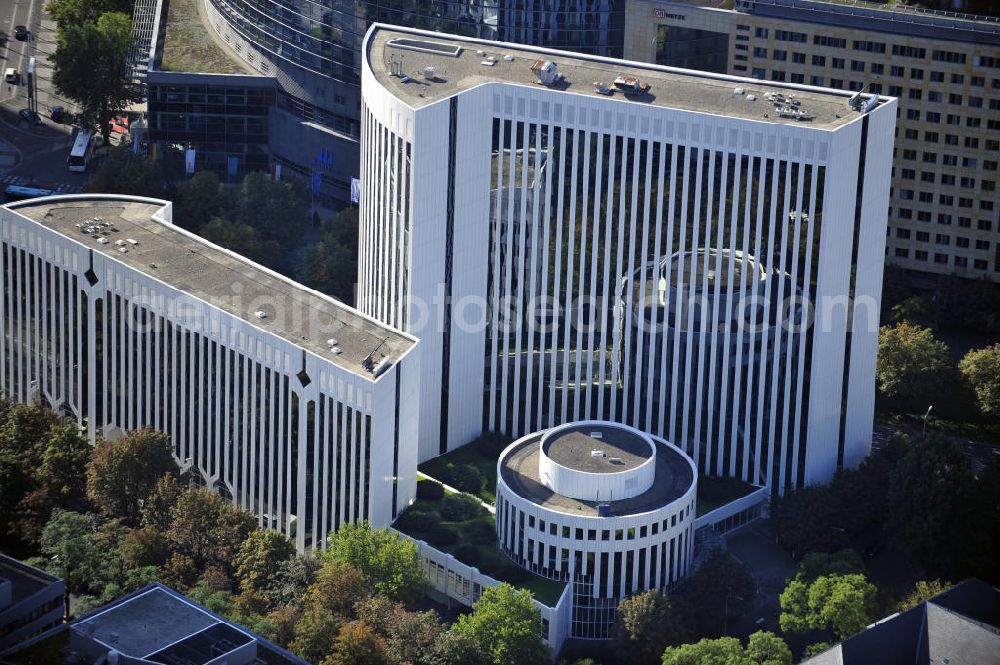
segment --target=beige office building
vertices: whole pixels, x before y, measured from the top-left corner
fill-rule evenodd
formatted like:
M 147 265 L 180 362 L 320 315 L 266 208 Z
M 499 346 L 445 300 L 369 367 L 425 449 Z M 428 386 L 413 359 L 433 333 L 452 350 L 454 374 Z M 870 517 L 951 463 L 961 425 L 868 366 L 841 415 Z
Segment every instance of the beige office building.
M 1000 19 L 914 10 L 881 3 L 838 3 L 807 0 L 718 0 L 713 2 L 630 0 L 627 10 L 624 56 L 628 59 L 809 85 L 874 92 L 899 97 L 886 255 L 887 263 L 918 271 L 1000 280 L 1000 197 L 997 192 L 1000 155 Z M 761 115 L 771 110 L 764 99 Z

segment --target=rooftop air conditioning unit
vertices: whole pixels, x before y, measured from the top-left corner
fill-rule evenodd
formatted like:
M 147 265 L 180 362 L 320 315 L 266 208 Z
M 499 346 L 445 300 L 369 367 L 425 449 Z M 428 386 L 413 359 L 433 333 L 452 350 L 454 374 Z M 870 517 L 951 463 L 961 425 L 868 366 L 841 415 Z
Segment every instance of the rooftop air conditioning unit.
M 537 78 L 539 83 L 548 86 L 554 85 L 562 78 L 557 69 L 557 65 L 551 61 L 536 60 L 531 66 L 531 70 Z

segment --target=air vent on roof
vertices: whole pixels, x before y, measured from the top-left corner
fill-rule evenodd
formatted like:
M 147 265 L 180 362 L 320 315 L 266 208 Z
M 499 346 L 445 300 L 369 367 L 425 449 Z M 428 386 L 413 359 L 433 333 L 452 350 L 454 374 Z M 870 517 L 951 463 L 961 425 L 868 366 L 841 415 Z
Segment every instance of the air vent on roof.
M 605 457 L 605 452 L 601 450 L 595 449 L 591 451 L 591 457 L 594 458 L 601 458 Z
M 556 85 L 563 77 L 558 71 L 557 66 L 554 62 L 546 60 L 537 60 L 529 67 L 535 75 L 539 83 L 548 86 Z
M 386 45 L 390 47 L 412 50 L 439 55 L 451 57 L 458 57 L 462 51 L 461 47 L 457 45 L 418 39 L 400 38 L 396 38 L 388 41 Z
M 257 319 L 265 319 L 267 318 L 267 314 L 265 311 L 259 310 L 254 313 L 254 314 Z
M 391 364 L 391 359 L 389 356 L 385 356 L 372 371 L 373 376 L 377 377 L 389 368 Z
M 622 458 L 618 457 L 612 457 L 607 459 L 610 464 L 621 465 L 623 464 Z
M 590 437 L 594 439 L 602 439 L 603 435 L 604 434 L 600 431 L 591 431 L 590 433 Z

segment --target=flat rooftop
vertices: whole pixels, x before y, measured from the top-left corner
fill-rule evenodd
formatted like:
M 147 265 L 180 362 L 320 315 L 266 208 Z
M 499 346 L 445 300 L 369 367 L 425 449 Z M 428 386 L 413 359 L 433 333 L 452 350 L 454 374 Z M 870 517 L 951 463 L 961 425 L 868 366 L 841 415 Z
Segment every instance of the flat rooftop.
M 541 433 L 527 438 L 504 458 L 500 467 L 500 473 L 503 480 L 511 490 L 520 496 L 544 508 L 573 515 L 597 516 L 597 502 L 580 500 L 558 494 L 542 484 L 539 474 L 539 462 Z M 610 502 L 612 516 L 639 514 L 657 509 L 678 499 L 686 493 L 695 481 L 694 473 L 687 459 L 676 451 L 661 444 L 656 444 L 655 480 L 647 491 L 632 498 Z
M 162 208 L 161 204 L 110 198 L 88 198 L 84 196 L 34 200 L 7 206 L 12 210 L 80 244 L 150 276 L 247 322 L 260 329 L 285 339 L 336 365 L 361 376 L 374 377 L 371 369 L 388 356 L 392 365 L 416 343 L 411 337 L 365 317 L 353 308 L 279 276 L 249 261 L 152 216 Z M 107 243 L 102 245 L 94 234 L 84 234 L 78 226 L 98 217 L 118 230 L 106 233 Z M 338 355 L 330 352 L 329 339 L 335 339 L 342 352 Z M 266 318 L 257 318 L 257 311 L 264 311 Z M 126 240 L 124 253 L 117 244 Z
M 164 0 L 164 16 L 160 17 L 164 24 L 161 31 L 162 48 L 154 69 L 164 71 L 227 74 L 244 74 L 259 75 L 259 73 L 225 50 L 208 24 L 202 5 L 202 0 Z
M 378 82 L 414 109 L 419 108 L 483 84 L 495 82 L 542 87 L 530 66 L 537 60 L 552 60 L 563 78 L 549 89 L 633 104 L 649 105 L 773 123 L 794 124 L 831 129 L 847 124 L 862 116 L 848 105 L 851 92 L 818 89 L 792 84 L 774 83 L 705 72 L 699 72 L 455 36 L 375 24 L 369 34 L 367 59 Z M 618 89 L 609 98 L 595 91 L 595 81 L 611 86 L 618 75 L 631 76 L 652 87 L 645 95 L 626 96 Z M 779 117 L 773 103 L 764 96 L 769 93 L 795 98 L 801 110 L 814 117 L 810 120 Z M 461 47 L 455 57 L 434 44 Z M 412 48 L 414 41 L 430 42 L 432 46 L 424 51 Z M 427 66 L 436 68 L 436 77 L 429 81 L 423 74 Z M 390 44 L 391 40 L 406 40 L 403 47 Z M 410 80 L 393 75 L 399 68 Z M 495 59 L 492 67 L 482 64 L 491 57 Z M 743 94 L 736 94 L 736 88 L 743 89 Z
M 11 590 L 14 603 L 26 599 L 53 584 L 59 582 L 59 578 L 15 559 L 0 554 L 0 580 L 5 579 L 11 582 Z
M 550 459 L 561 466 L 575 470 L 590 473 L 618 473 L 636 468 L 649 459 L 653 453 L 646 440 L 632 432 L 621 428 L 598 425 L 584 425 L 579 427 L 561 431 L 552 437 L 543 437 L 543 449 Z M 592 456 L 594 450 L 602 451 L 603 456 Z

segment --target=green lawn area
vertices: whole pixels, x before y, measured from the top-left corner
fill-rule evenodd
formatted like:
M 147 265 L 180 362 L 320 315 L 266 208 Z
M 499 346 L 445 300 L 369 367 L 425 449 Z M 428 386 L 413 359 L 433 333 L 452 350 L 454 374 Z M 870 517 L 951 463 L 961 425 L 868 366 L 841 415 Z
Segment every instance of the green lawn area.
M 471 496 L 464 494 L 450 494 L 438 499 L 419 498 L 393 525 L 395 529 L 413 538 L 427 542 L 439 550 L 450 554 L 463 563 L 477 568 L 486 575 L 528 591 L 539 601 L 551 607 L 557 603 L 566 584 L 529 573 L 509 559 L 498 548 L 495 535 L 494 516 Z M 437 483 L 423 479 L 418 486 Z
M 204 72 L 226 74 L 247 74 L 248 70 L 219 46 L 208 32 L 208 28 L 200 16 L 197 3 L 201 0 L 169 0 L 167 8 L 167 21 L 164 32 L 164 41 L 159 69 L 166 71 L 191 72 Z
M 749 494 L 759 488 L 734 478 L 725 478 L 700 475 L 698 481 L 696 508 L 696 517 L 699 517 L 728 503 Z
M 429 477 L 476 496 L 490 505 L 495 505 L 496 477 L 496 467 L 499 454 L 512 440 L 498 435 L 488 434 L 451 452 L 423 463 L 418 467 L 419 471 Z

